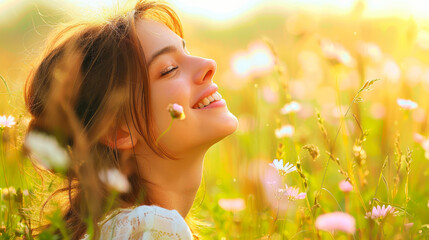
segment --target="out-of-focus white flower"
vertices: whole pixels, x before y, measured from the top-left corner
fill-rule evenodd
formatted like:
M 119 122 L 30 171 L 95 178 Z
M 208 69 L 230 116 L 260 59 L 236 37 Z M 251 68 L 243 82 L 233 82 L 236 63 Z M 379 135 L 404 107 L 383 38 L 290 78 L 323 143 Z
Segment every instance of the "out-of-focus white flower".
M 382 207 L 378 206 L 374 206 L 372 210 L 372 212 L 367 212 L 365 218 L 378 219 L 382 219 L 390 215 L 395 215 L 395 208 L 389 205 L 388 204 L 386 208 L 384 204 Z
M 170 104 L 167 106 L 167 110 L 170 114 L 173 119 L 177 119 L 181 120 L 185 119 L 185 116 L 183 108 L 181 105 L 174 103 L 175 104 Z
M 395 83 L 398 82 L 401 76 L 401 70 L 398 64 L 392 59 L 389 59 L 385 61 L 382 67 L 382 74 L 390 81 Z
M 283 164 L 283 160 L 282 159 L 278 160 L 279 159 L 274 159 L 272 163 L 268 164 L 271 166 L 275 168 L 281 176 L 285 176 L 287 174 L 291 172 L 296 171 L 296 166 L 287 162 L 284 166 Z
M 15 119 L 14 117 L 10 115 L 7 118 L 4 114 L 3 116 L 0 116 L 0 129 L 2 129 L 6 127 L 10 128 L 14 125 L 16 124 Z
M 118 192 L 124 193 L 129 191 L 130 187 L 130 185 L 126 177 L 117 169 L 113 168 L 114 169 L 109 169 L 103 170 L 99 172 L 99 177 L 104 184 L 105 184 L 110 188 Z
M 46 134 L 34 131 L 31 131 L 27 136 L 24 145 L 29 151 L 32 156 L 43 166 L 48 169 L 52 169 L 58 171 L 65 171 L 68 167 L 70 163 L 70 159 L 68 154 L 66 150 L 60 146 L 55 137 L 47 135 Z
M 415 102 L 411 100 L 406 99 L 402 99 L 398 98 L 397 100 L 397 104 L 402 108 L 406 110 L 410 110 L 414 109 L 418 107 L 418 104 Z
M 341 182 L 340 180 L 339 186 L 340 190 L 345 193 L 347 193 L 353 190 L 353 186 L 352 185 L 349 181 L 343 180 Z
M 288 104 L 287 104 L 280 110 L 281 114 L 288 114 L 292 112 L 297 112 L 301 110 L 301 106 L 298 102 L 294 101 L 293 101 Z
M 341 45 L 337 43 L 333 43 L 333 42 L 327 39 L 324 39 L 320 41 L 321 50 L 326 58 L 337 63 L 339 63 L 349 67 L 354 67 L 356 64 L 355 60 L 352 57 L 346 49 Z
M 250 77 L 262 75 L 272 71 L 275 65 L 275 58 L 272 52 L 269 47 L 265 44 L 261 42 L 254 42 L 249 45 L 249 51 L 244 51 L 238 52 L 232 56 L 231 61 L 231 67 L 233 71 L 237 76 L 242 77 Z
M 295 131 L 294 127 L 291 125 L 285 125 L 280 128 L 275 130 L 275 134 L 277 138 L 292 137 Z
M 292 200 L 304 199 L 306 197 L 306 193 L 303 192 L 299 193 L 299 189 L 296 187 L 291 187 L 286 184 L 285 187 L 284 191 L 284 195 L 289 199 L 287 200 Z
M 235 212 L 239 211 L 244 210 L 246 206 L 245 203 L 244 199 L 240 198 L 230 199 L 225 199 L 221 198 L 223 199 L 219 199 L 218 203 L 221 208 L 227 211 L 231 211 Z
M 367 57 L 376 63 L 381 61 L 383 57 L 383 54 L 380 48 L 377 44 L 369 42 L 360 42 L 358 45 L 358 49 L 360 54 L 365 57 Z
M 320 230 L 329 231 L 327 232 L 342 231 L 351 234 L 353 234 L 356 230 L 354 217 L 347 213 L 341 212 L 331 212 L 333 213 L 329 213 L 323 214 L 317 217 L 315 224 L 316 228 Z

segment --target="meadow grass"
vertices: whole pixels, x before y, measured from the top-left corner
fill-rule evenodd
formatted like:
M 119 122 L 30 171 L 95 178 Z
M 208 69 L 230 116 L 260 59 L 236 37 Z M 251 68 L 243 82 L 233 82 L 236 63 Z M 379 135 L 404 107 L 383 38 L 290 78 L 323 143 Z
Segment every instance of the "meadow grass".
M 428 120 L 429 64 L 428 50 L 417 44 L 419 26 L 414 20 L 386 19 L 362 19 L 350 16 L 314 16 L 299 12 L 258 14 L 244 22 L 226 27 L 207 27 L 195 21 L 183 20 L 189 49 L 192 54 L 210 57 L 217 61 L 218 69 L 214 79 L 230 109 L 238 118 L 240 125 L 238 131 L 212 147 L 206 155 L 203 180 L 191 214 L 201 221 L 199 232 L 204 239 L 429 239 L 429 188 L 425 186 L 429 172 Z M 55 239 L 54 233 L 57 228 L 66 240 L 68 235 L 61 220 L 60 202 L 51 202 L 47 208 L 48 212 L 41 217 L 39 210 L 43 202 L 64 180 L 35 168 L 24 152 L 22 146 L 29 115 L 24 109 L 22 88 L 28 65 L 18 71 L 17 66 L 2 57 L 0 61 L 0 116 L 14 115 L 16 123 L 10 127 L 2 127 L 0 133 L 0 189 L 0 239 L 31 238 L 31 230 L 45 220 L 55 224 L 38 235 L 39 239 Z M 319 216 L 334 212 L 348 213 L 355 221 L 354 229 L 331 223 L 334 230 L 328 231 L 316 223 Z M 235 69 L 234 56 L 238 51 L 251 57 L 252 51 L 260 52 L 258 60 L 267 58 L 268 62 L 245 62 L 250 68 Z M 274 167 L 269 165 L 276 158 L 295 165 L 296 170 L 282 176 Z M 11 59 L 24 59 L 17 63 L 27 63 L 29 57 L 11 43 L 12 53 L 4 50 L 7 43 L 2 43 L 2 52 L 9 54 Z M 395 210 L 385 216 L 374 217 L 373 208 L 390 205 Z M 283 184 L 293 187 L 306 194 L 304 199 L 294 199 Z M 347 180 L 353 189 L 349 192 L 339 189 L 339 182 Z M 397 99 L 410 99 L 419 106 L 400 105 Z M 222 200 L 240 200 L 228 208 L 218 203 Z M 284 108 L 293 102 L 299 103 L 299 108 Z

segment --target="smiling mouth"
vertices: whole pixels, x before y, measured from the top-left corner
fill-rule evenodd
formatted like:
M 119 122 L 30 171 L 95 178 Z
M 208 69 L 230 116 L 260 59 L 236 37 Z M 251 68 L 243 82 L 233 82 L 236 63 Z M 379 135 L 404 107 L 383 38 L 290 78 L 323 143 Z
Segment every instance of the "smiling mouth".
M 215 92 L 199 101 L 199 102 L 195 104 L 193 108 L 196 109 L 200 109 L 208 106 L 214 102 L 220 101 L 222 98 L 221 94 L 216 91 L 217 92 Z

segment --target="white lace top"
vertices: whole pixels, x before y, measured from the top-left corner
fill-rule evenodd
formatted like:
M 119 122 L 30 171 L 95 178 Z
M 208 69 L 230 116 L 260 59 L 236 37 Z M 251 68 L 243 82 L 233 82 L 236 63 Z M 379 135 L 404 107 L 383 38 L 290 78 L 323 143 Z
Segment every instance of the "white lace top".
M 192 240 L 192 235 L 190 230 L 182 216 L 175 210 L 167 210 L 167 209 L 152 205 L 151 206 L 144 205 L 134 208 L 118 209 L 113 212 L 102 221 L 99 224 L 101 228 L 99 240 L 112 239 L 151 240 L 153 239 L 160 240 L 166 239 L 187 240 Z M 82 240 L 86 240 L 90 238 L 86 234 Z

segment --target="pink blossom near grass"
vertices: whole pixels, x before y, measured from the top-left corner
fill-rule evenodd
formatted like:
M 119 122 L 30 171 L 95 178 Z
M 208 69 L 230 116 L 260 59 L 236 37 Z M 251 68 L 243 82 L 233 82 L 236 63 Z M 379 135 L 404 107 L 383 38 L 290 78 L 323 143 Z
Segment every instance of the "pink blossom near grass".
M 342 192 L 347 193 L 353 190 L 353 186 L 352 185 L 349 181 L 343 180 L 339 182 L 339 188 Z
M 284 191 L 284 195 L 286 196 L 288 200 L 292 200 L 305 199 L 306 195 L 306 193 L 302 192 L 300 193 L 298 188 L 296 187 L 291 187 L 286 184 L 285 187 Z
M 350 54 L 341 44 L 335 43 L 327 39 L 322 39 L 320 42 L 321 49 L 323 53 L 326 58 L 333 61 L 337 63 L 343 64 L 344 66 L 353 67 L 356 65 L 356 61 L 354 59 Z
M 402 108 L 406 110 L 412 110 L 417 108 L 418 106 L 419 105 L 415 102 L 411 100 L 406 99 L 402 99 L 398 98 L 397 100 L 397 104 Z
M 277 211 L 277 210 L 281 213 L 286 213 L 292 206 L 293 202 L 289 201 L 286 197 L 283 197 L 283 194 L 279 195 L 278 189 L 283 189 L 282 176 L 279 175 L 277 170 L 273 167 L 269 166 L 265 163 L 260 165 L 260 171 L 259 180 L 263 188 L 264 198 L 271 209 Z
M 221 198 L 223 199 L 219 199 L 218 203 L 221 208 L 227 211 L 241 211 L 245 209 L 246 205 L 244 199 L 240 198 L 228 199 Z
M 15 119 L 14 117 L 10 115 L 7 118 L 6 115 L 2 115 L 4 116 L 0 116 L 0 128 L 6 128 L 4 127 L 10 128 L 16 124 Z
M 411 222 L 409 223 L 404 224 L 404 226 L 406 230 L 410 230 L 414 225 L 415 224 Z
M 384 204 L 382 207 L 378 206 L 374 206 L 371 212 L 367 212 L 365 218 L 378 219 L 382 219 L 390 215 L 395 215 L 395 208 L 389 205 L 387 205 L 387 208 Z
M 355 224 L 356 224 L 355 219 L 354 217 L 347 213 L 341 212 L 331 212 L 333 213 L 328 213 L 318 216 L 316 220 L 315 225 L 317 229 L 330 232 L 339 231 L 345 232 L 350 234 L 354 233 L 356 229 Z
M 424 140 L 425 142 L 425 137 L 422 135 L 418 133 L 414 133 L 413 136 L 413 140 L 417 143 L 422 144 L 423 142 Z

